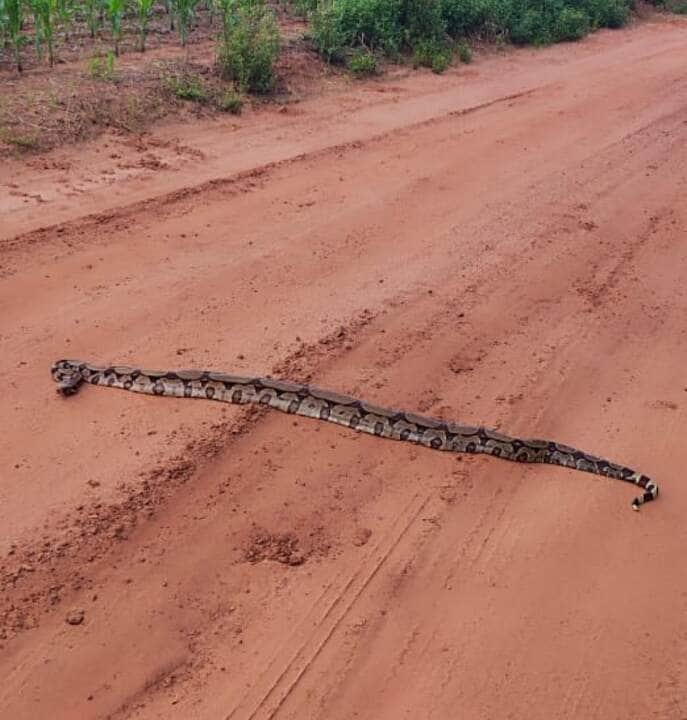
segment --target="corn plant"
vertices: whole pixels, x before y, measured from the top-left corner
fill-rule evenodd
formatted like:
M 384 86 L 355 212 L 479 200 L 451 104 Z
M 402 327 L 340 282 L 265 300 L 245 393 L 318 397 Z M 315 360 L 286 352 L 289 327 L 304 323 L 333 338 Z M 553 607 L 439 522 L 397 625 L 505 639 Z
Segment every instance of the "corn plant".
M 107 4 L 106 9 L 110 22 L 112 34 L 115 56 L 119 56 L 119 42 L 121 38 L 122 27 L 121 26 L 124 9 L 124 0 L 107 0 Z
M 165 11 L 168 15 L 170 24 L 170 31 L 174 33 L 175 27 L 175 11 L 174 0 L 164 0 L 164 5 Z
M 99 0 L 83 0 L 83 10 L 85 19 L 91 38 L 95 38 L 100 25 L 101 20 L 98 16 L 102 6 Z
M 74 13 L 74 7 L 72 4 L 71 0 L 56 0 L 55 7 L 57 20 L 59 25 L 65 32 L 65 39 L 68 40 Z
M 190 29 L 193 21 L 198 0 L 173 0 L 175 13 L 178 23 L 178 28 L 183 48 L 185 47 Z
M 149 22 L 151 17 L 153 7 L 155 0 L 136 0 L 135 6 L 138 24 L 140 43 L 139 47 L 141 52 L 145 52 L 145 45 Z
M 31 0 L 31 6 L 36 28 L 36 45 L 39 57 L 43 57 L 43 44 L 47 45 L 49 64 L 52 68 L 54 64 L 54 36 L 57 12 L 57 0 Z
M 23 21 L 23 16 L 21 0 L 0 0 L 0 26 L 10 42 L 14 50 L 15 62 L 18 72 L 22 72 L 21 49 L 23 38 L 21 32 Z

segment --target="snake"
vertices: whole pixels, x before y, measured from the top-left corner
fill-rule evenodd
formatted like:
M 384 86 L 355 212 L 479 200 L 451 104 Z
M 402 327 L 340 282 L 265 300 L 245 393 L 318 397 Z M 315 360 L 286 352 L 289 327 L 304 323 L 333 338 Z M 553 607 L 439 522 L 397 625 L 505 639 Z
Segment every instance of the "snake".
M 64 396 L 74 395 L 85 383 L 152 395 L 180 398 L 197 398 L 239 404 L 253 403 L 296 415 L 333 423 L 360 432 L 380 437 L 415 443 L 431 449 L 456 453 L 480 453 L 507 460 L 524 463 L 546 463 L 625 481 L 640 487 L 645 491 L 633 499 L 631 507 L 637 511 L 642 504 L 655 500 L 658 495 L 658 485 L 647 476 L 632 469 L 554 441 L 511 437 L 486 427 L 458 424 L 401 410 L 377 406 L 360 399 L 311 386 L 267 377 L 246 377 L 205 370 L 147 370 L 136 367 L 113 365 L 96 365 L 78 360 L 61 359 L 53 363 L 51 370 L 52 378 L 58 383 L 57 392 Z

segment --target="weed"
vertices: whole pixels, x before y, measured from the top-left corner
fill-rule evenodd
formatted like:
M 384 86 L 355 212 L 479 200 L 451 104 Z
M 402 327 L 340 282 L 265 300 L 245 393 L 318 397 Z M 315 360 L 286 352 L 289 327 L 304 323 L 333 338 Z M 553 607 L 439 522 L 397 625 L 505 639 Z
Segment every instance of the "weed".
M 37 148 L 39 144 L 39 137 L 36 135 L 28 133 L 21 133 L 13 131 L 7 128 L 0 128 L 0 139 L 7 144 L 15 147 L 20 151 L 28 151 Z
M 179 99 L 202 103 L 208 100 L 208 92 L 202 80 L 199 76 L 188 73 L 178 75 L 171 75 L 167 77 L 166 82 L 168 89 Z
M 230 3 L 225 11 L 224 33 L 220 41 L 218 60 L 221 75 L 235 82 L 239 90 L 266 93 L 272 90 L 275 81 L 274 67 L 279 51 L 279 31 L 273 11 L 261 0 L 247 0 L 237 6 Z
M 228 90 L 217 99 L 216 104 L 218 109 L 223 112 L 227 112 L 231 114 L 237 115 L 241 113 L 243 105 L 243 101 L 239 94 L 234 91 Z
M 113 52 L 109 51 L 105 57 L 99 56 L 94 56 L 88 61 L 87 68 L 88 73 L 93 79 L 111 82 L 117 82 L 118 78 L 115 68 L 115 57 Z
M 461 63 L 468 64 L 472 62 L 472 51 L 470 47 L 464 39 L 458 42 L 456 49 L 458 57 Z
M 375 55 L 371 52 L 364 49 L 354 51 L 347 64 L 348 71 L 356 78 L 368 77 L 374 75 L 377 71 L 377 61 Z

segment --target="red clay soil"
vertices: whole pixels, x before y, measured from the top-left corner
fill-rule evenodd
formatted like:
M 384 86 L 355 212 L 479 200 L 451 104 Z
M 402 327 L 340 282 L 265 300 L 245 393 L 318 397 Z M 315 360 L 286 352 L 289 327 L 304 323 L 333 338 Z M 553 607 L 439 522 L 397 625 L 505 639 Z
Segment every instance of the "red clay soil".
M 171 127 L 135 141 L 114 138 L 1 167 L 0 369 L 6 389 L 0 418 L 1 714 L 2 720 L 77 719 L 515 719 L 683 720 L 687 715 L 687 482 L 687 74 L 687 22 L 659 18 L 622 31 L 600 33 L 578 44 L 502 53 L 447 73 L 375 81 L 279 112 Z M 640 469 L 661 485 L 660 500 L 633 514 L 631 485 L 566 469 L 440 453 L 270 411 L 144 396 L 89 386 L 74 398 L 58 398 L 48 370 L 52 361 L 63 356 L 160 368 L 204 367 L 244 374 L 272 374 L 467 423 L 482 423 L 516 435 L 555 439 Z

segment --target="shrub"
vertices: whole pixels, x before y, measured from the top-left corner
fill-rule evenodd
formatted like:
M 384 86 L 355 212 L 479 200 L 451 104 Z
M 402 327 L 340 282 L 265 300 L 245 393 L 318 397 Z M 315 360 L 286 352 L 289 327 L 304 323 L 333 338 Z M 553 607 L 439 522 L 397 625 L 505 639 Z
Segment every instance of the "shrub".
M 588 15 L 584 11 L 570 7 L 565 7 L 561 11 L 556 20 L 555 35 L 555 40 L 570 41 L 579 40 L 590 32 L 590 20 Z
M 455 37 L 477 32 L 482 29 L 485 23 L 487 2 L 484 0 L 441 0 L 441 10 L 446 29 L 449 34 Z
M 393 56 L 414 45 L 417 40 L 431 39 L 438 40 L 443 37 L 445 26 L 439 0 L 325 0 L 311 16 L 314 43 L 326 59 L 339 58 L 343 47 L 364 47 L 372 50 L 379 49 Z
M 546 16 L 539 10 L 527 9 L 515 22 L 510 30 L 510 36 L 512 41 L 516 44 L 526 44 L 543 45 L 552 42 L 552 36 L 549 29 Z
M 292 6 L 296 14 L 303 17 L 306 17 L 317 9 L 317 0 L 292 0 Z
M 231 90 L 226 92 L 217 99 L 217 108 L 221 111 L 237 115 L 241 113 L 243 105 L 243 101 L 239 94 Z
M 615 28 L 622 27 L 627 21 L 629 14 L 629 5 L 623 0 L 583 0 L 581 6 L 586 12 L 590 19 L 592 28 L 604 27 Z
M 254 2 L 247 2 L 236 7 L 230 6 L 227 11 L 232 15 L 225 21 L 225 29 L 220 42 L 218 57 L 221 74 L 226 78 L 233 80 L 242 92 L 249 91 L 260 93 L 267 93 L 274 87 L 274 67 L 279 51 L 279 35 L 277 23 L 273 12 L 260 0 Z
M 440 0 L 401 0 L 400 25 L 404 29 L 403 38 L 409 46 L 420 40 L 424 41 L 432 40 L 438 43 L 443 40 L 446 30 L 446 26 L 443 16 Z
M 452 54 L 451 50 L 435 40 L 430 39 L 420 41 L 416 44 L 414 54 L 413 63 L 415 67 L 421 66 L 431 68 L 433 72 L 439 74 L 444 72 L 450 64 L 452 59 Z
M 365 47 L 392 55 L 412 50 L 415 64 L 431 67 L 440 73 L 449 63 L 452 56 L 445 49 L 450 38 L 459 39 L 471 34 L 479 34 L 497 39 L 508 39 L 517 44 L 543 45 L 562 40 L 576 40 L 598 27 L 619 27 L 627 21 L 630 0 L 320 0 L 320 4 L 311 15 L 314 42 L 321 54 L 329 61 L 343 57 L 346 47 Z M 457 49 L 463 62 L 469 62 L 471 58 L 470 48 L 462 40 Z
M 377 62 L 374 54 L 366 50 L 359 50 L 352 55 L 347 64 L 348 69 L 354 77 L 359 78 L 374 75 L 377 71 Z
M 446 48 L 435 53 L 432 59 L 431 68 L 434 73 L 439 74 L 443 73 L 451 64 L 452 56 L 451 52 Z
M 342 39 L 345 44 L 353 47 L 360 46 L 366 46 L 372 49 L 380 48 L 392 54 L 400 51 L 403 41 L 400 20 L 400 3 L 396 0 L 334 0 L 332 6 Z
M 167 84 L 172 93 L 180 99 L 198 102 L 205 102 L 208 98 L 208 93 L 201 78 L 195 75 L 189 74 L 173 75 L 167 79 Z
M 319 52 L 327 62 L 341 61 L 343 55 L 343 50 L 345 43 L 345 38 L 339 23 L 338 15 L 331 3 L 324 3 L 310 15 L 313 41 Z
M 472 63 L 472 52 L 468 44 L 464 41 L 460 41 L 457 46 L 457 52 L 460 62 L 467 64 Z

